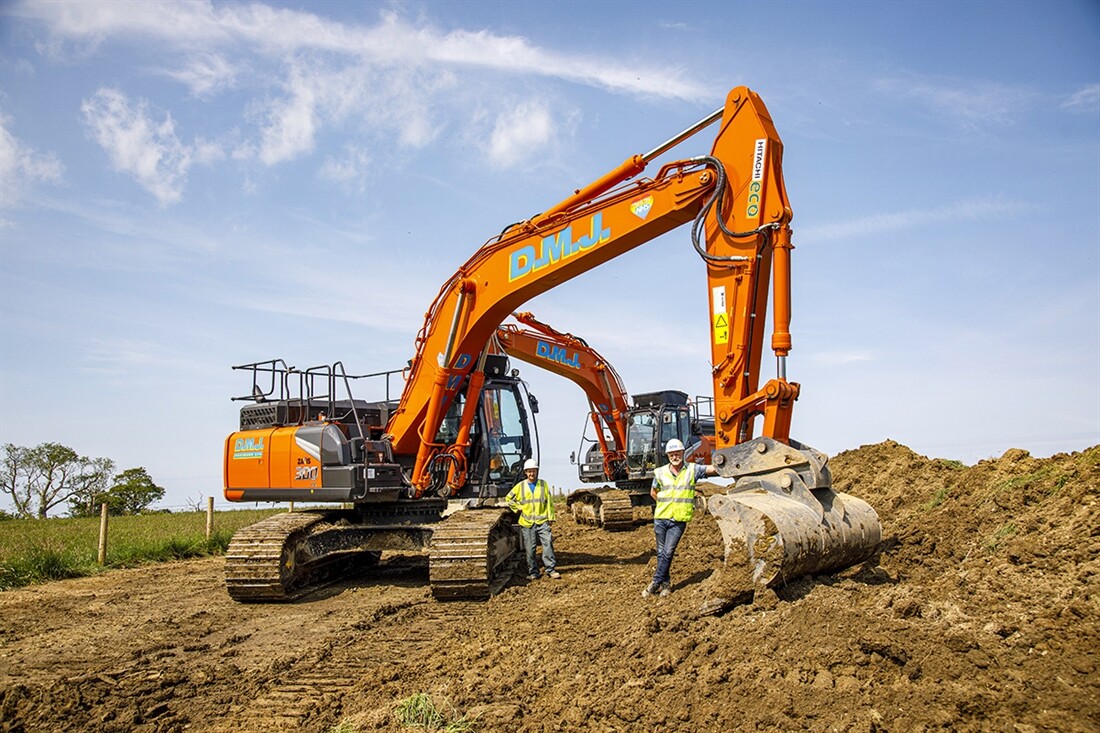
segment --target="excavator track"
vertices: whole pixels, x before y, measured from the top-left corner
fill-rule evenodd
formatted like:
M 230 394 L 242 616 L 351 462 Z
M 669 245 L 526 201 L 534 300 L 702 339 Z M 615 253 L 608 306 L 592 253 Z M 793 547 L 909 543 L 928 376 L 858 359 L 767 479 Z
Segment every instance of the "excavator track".
M 634 523 L 634 510 L 630 493 L 622 490 L 609 487 L 601 487 L 593 489 L 581 489 L 570 494 L 568 501 L 574 520 L 580 524 L 600 527 L 609 531 L 627 530 L 632 528 Z
M 340 554 L 315 558 L 307 542 L 311 533 L 332 516 L 322 512 L 302 512 L 276 515 L 239 530 L 234 535 L 226 552 L 226 586 L 230 596 L 238 602 L 280 602 L 293 600 L 319 587 L 342 577 L 352 563 L 377 562 L 379 553 Z
M 513 514 L 507 510 L 485 508 L 458 511 L 434 526 L 429 555 L 429 573 L 432 596 L 438 600 L 471 600 L 486 599 L 500 591 L 512 576 L 519 553 L 520 541 Z

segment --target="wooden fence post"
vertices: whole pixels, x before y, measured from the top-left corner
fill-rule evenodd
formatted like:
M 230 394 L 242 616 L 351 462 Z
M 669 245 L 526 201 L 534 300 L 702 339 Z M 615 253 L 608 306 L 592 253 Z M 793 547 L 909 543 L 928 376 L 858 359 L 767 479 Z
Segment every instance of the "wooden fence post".
M 108 503 L 103 503 L 101 507 L 101 517 L 97 560 L 100 566 L 105 566 L 107 546 L 108 516 Z
M 288 510 L 286 510 L 290 513 L 294 513 L 294 502 L 290 501 L 288 505 Z
M 214 500 L 212 496 L 207 497 L 206 528 L 205 534 L 207 541 L 211 539 L 213 528 L 213 504 Z

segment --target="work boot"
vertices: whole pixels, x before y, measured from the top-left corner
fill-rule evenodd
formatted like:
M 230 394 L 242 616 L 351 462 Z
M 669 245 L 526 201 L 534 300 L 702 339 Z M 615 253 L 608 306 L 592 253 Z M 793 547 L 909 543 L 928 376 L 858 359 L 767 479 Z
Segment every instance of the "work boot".
M 561 579 L 561 574 L 555 570 L 552 570 L 547 573 L 547 577 L 553 579 Z
M 540 574 L 538 572 L 528 573 L 527 578 L 529 580 L 536 580 L 540 578 Z
M 661 597 L 665 597 L 671 595 L 672 591 L 670 583 L 666 582 L 665 583 L 661 583 L 657 594 Z
M 642 592 L 642 597 L 649 597 L 658 594 L 660 590 L 661 584 L 653 580 Z

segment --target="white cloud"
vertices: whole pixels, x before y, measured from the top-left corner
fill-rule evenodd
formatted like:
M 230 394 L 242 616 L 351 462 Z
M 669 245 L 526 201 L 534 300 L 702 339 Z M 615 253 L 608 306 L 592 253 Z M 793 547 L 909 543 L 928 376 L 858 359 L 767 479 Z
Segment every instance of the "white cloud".
M 1075 111 L 1090 111 L 1095 112 L 1100 106 L 1100 84 L 1093 84 L 1082 89 L 1071 95 L 1061 106 L 1063 109 L 1067 109 Z
M 192 153 L 192 158 L 196 163 L 205 164 L 210 164 L 226 157 L 226 153 L 223 147 L 217 143 L 206 141 L 200 138 L 196 138 L 193 144 Z
M 273 165 L 313 151 L 317 127 L 316 112 L 316 96 L 314 86 L 305 79 L 297 68 L 293 68 L 287 84 L 288 96 L 272 102 L 267 113 L 267 123 L 261 131 L 261 144 L 258 158 L 267 165 Z
M 878 214 L 840 222 L 805 227 L 798 230 L 799 238 L 808 241 L 833 241 L 899 231 L 949 222 L 968 220 L 979 220 L 1017 215 L 1028 207 L 995 198 L 964 201 L 954 205 L 931 209 L 914 209 L 898 212 Z
M 388 10 L 374 26 L 339 23 L 307 12 L 273 8 L 259 3 L 214 5 L 209 2 L 157 2 L 125 3 L 85 0 L 79 2 L 21 3 L 12 9 L 10 14 L 42 20 L 59 39 L 99 44 L 114 37 L 145 37 L 195 54 L 212 54 L 216 48 L 237 49 L 277 58 L 317 51 L 389 67 L 428 64 L 444 67 L 469 67 L 563 79 L 616 92 L 695 101 L 714 98 L 724 89 L 690 80 L 684 70 L 661 62 L 621 62 L 606 58 L 561 54 L 536 46 L 525 37 L 459 29 L 447 32 L 424 24 L 418 25 Z M 186 79 L 195 79 L 193 70 Z
M 23 2 L 6 8 L 9 14 L 42 22 L 50 32 L 50 52 L 103 53 L 107 45 L 122 40 L 155 46 L 158 72 L 185 85 L 194 97 L 207 100 L 230 88 L 241 93 L 245 118 L 251 123 L 240 131 L 213 134 L 234 137 L 232 157 L 273 166 L 314 154 L 334 127 L 356 126 L 357 146 L 371 141 L 383 152 L 396 145 L 417 150 L 434 142 L 449 125 L 457 136 L 485 140 L 471 131 L 479 119 L 475 110 L 497 104 L 503 76 L 558 80 L 648 99 L 708 100 L 720 99 L 724 88 L 692 80 L 684 70 L 665 63 L 561 52 L 537 45 L 525 37 L 483 30 L 443 29 L 387 9 L 372 23 L 342 22 L 303 11 L 252 4 L 149 0 L 141 3 L 83 0 L 79 2 Z M 180 141 L 170 116 L 160 125 L 150 120 L 145 102 L 129 103 L 121 89 L 99 94 L 85 106 L 85 117 L 116 168 L 134 177 L 164 205 L 179 200 L 197 152 Z M 546 104 L 531 103 L 498 119 L 486 149 L 496 165 L 508 168 L 558 142 L 554 120 Z M 322 165 L 321 174 L 334 179 L 351 174 L 331 157 Z M 221 157 L 220 150 L 208 144 L 204 160 Z M 493 73 L 493 83 L 478 84 L 478 74 Z
M 456 83 L 452 74 L 399 69 L 383 74 L 361 65 L 335 70 L 318 63 L 295 60 L 286 70 L 285 96 L 268 100 L 263 106 L 260 144 L 255 152 L 261 162 L 270 166 L 307 155 L 316 148 L 318 137 L 326 128 L 349 124 L 357 125 L 365 137 L 384 139 L 383 147 L 392 147 L 393 141 L 402 147 L 423 148 L 438 136 L 439 126 L 433 119 L 431 101 Z M 244 146 L 239 152 L 249 151 Z
M 337 183 L 345 188 L 361 192 L 365 189 L 365 182 L 371 161 L 368 150 L 347 146 L 342 157 L 327 156 L 318 173 L 321 179 Z
M 58 184 L 62 183 L 63 166 L 53 153 L 39 153 L 9 132 L 10 119 L 0 115 L 0 202 L 5 208 L 19 204 L 25 194 L 26 188 L 41 183 Z
M 499 167 L 506 168 L 512 167 L 531 157 L 541 148 L 551 141 L 555 134 L 554 122 L 546 104 L 538 101 L 528 100 L 501 114 L 497 120 L 488 142 L 488 155 L 491 162 Z
M 176 134 L 171 116 L 166 114 L 163 122 L 157 123 L 150 118 L 145 100 L 139 100 L 133 105 L 119 90 L 102 88 L 90 99 L 84 101 L 82 108 L 85 121 L 94 139 L 108 154 L 114 168 L 132 177 L 144 188 L 154 195 L 162 205 L 174 203 L 180 199 L 188 171 L 192 163 L 193 148 L 180 142 Z
M 942 119 L 950 121 L 965 129 L 974 130 L 991 125 L 1007 125 L 1015 122 L 1021 110 L 1025 108 L 1035 95 L 1023 89 L 1003 84 L 954 79 L 930 79 L 907 78 L 903 79 L 883 79 L 872 84 L 878 91 L 919 108 L 923 108 Z
M 236 86 L 237 71 L 222 55 L 215 53 L 203 53 L 187 62 L 185 68 L 165 71 L 166 75 L 187 86 L 193 95 L 200 98 L 208 98 L 223 90 Z

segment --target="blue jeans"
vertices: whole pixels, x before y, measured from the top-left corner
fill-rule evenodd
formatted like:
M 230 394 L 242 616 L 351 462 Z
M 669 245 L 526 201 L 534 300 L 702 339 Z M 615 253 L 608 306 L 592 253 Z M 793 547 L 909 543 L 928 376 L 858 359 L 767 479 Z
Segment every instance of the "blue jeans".
M 542 544 L 542 560 L 547 573 L 554 571 L 556 566 L 556 559 L 553 551 L 551 530 L 549 521 L 529 527 L 520 526 L 525 550 L 529 575 L 538 574 L 539 570 L 536 554 L 536 546 Z
M 655 519 L 654 527 L 657 549 L 657 566 L 653 579 L 653 583 L 671 583 L 669 571 L 676 548 L 686 528 L 686 522 L 664 519 Z

